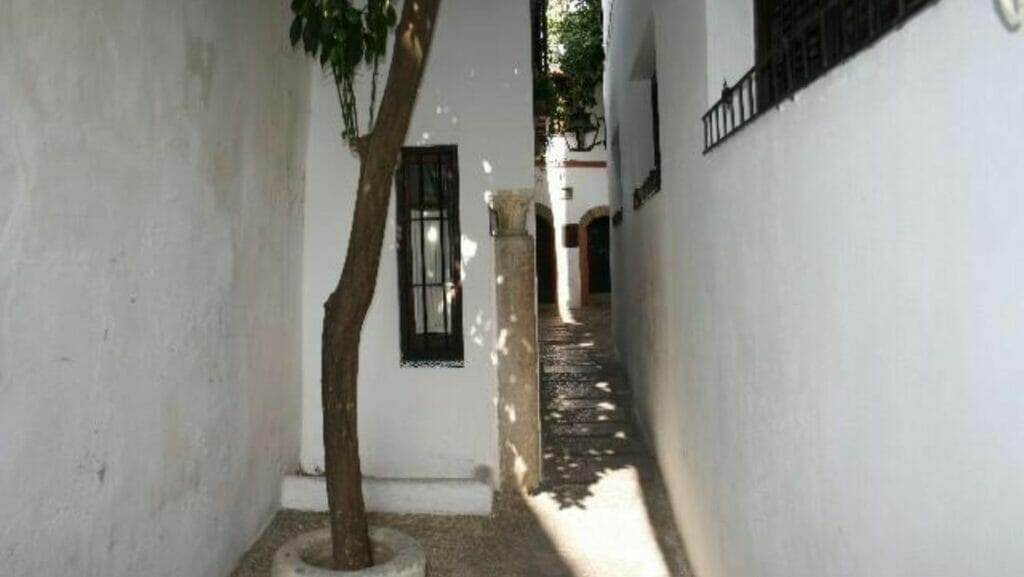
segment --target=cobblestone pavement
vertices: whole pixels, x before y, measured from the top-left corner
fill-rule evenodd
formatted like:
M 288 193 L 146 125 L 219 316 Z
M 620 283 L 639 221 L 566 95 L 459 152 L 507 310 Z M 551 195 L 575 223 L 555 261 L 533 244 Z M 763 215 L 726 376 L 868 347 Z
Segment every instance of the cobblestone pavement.
M 597 306 L 574 312 L 576 323 L 561 322 L 556 310 L 542 308 L 540 320 L 544 471 L 541 490 L 529 497 L 499 496 L 491 517 L 445 517 L 414 515 L 371 515 L 371 523 L 398 528 L 415 537 L 427 551 L 429 577 L 689 577 L 685 555 L 658 472 L 633 419 L 632 397 L 622 368 L 615 362 L 610 341 L 610 309 L 606 306 Z M 273 551 L 290 537 L 326 524 L 325 515 L 282 511 L 234 572 L 231 577 L 267 577 Z
M 563 323 L 556 310 L 543 308 L 540 321 L 542 431 L 543 435 L 543 492 L 551 494 L 565 507 L 583 506 L 595 483 L 607 472 L 630 467 L 650 473 L 655 469 L 634 421 L 632 395 L 623 370 L 616 361 L 610 340 L 610 316 L 608 307 L 594 307 L 574 312 L 575 322 Z
M 606 305 L 597 305 L 572 312 L 573 322 L 563 322 L 555 308 L 541 308 L 540 320 L 543 470 L 541 492 L 530 500 L 539 518 L 553 519 L 564 541 L 577 543 L 580 547 L 566 554 L 575 567 L 589 567 L 579 575 L 690 576 L 685 551 L 671 515 L 671 508 L 657 466 L 636 423 L 632 393 L 623 367 L 617 362 L 611 338 L 611 309 Z

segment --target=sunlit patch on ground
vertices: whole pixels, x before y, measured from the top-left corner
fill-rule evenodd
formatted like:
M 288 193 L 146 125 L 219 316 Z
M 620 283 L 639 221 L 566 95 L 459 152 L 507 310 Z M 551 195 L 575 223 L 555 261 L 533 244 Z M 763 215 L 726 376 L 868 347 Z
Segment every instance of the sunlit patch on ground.
M 582 499 L 577 507 L 564 507 L 555 494 L 543 492 L 529 499 L 527 504 L 551 540 L 556 550 L 576 576 L 634 576 L 667 577 L 677 575 L 671 572 L 655 535 L 656 530 L 669 530 L 664 527 L 654 528 L 649 517 L 639 472 L 631 467 L 602 472 L 588 488 L 589 495 Z
M 541 319 L 541 341 L 544 481 L 540 491 L 533 496 L 498 495 L 492 517 L 447 517 L 416 515 L 371 515 L 371 523 L 397 528 L 415 537 L 427 551 L 429 577 L 689 577 L 685 555 L 657 469 L 633 422 L 631 395 L 621 370 L 614 362 L 608 342 L 608 309 L 596 307 L 575 312 L 579 325 L 562 323 L 555 308 Z M 325 515 L 283 511 L 244 559 L 232 577 L 269 577 L 270 560 L 276 548 L 290 537 L 327 523 Z M 593 345 L 582 348 L 574 345 L 584 339 Z

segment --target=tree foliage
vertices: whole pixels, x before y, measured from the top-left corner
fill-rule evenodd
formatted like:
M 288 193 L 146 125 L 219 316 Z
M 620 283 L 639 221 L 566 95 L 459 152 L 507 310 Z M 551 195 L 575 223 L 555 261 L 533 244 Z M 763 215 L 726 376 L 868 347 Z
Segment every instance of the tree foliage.
M 362 136 L 355 93 L 355 81 L 361 66 L 365 65 L 372 71 L 369 119 L 365 133 L 373 130 L 380 60 L 385 56 L 388 37 L 397 22 L 397 13 L 390 0 L 367 0 L 362 8 L 354 6 L 350 0 L 293 0 L 290 7 L 295 15 L 289 32 L 293 47 L 301 42 L 306 53 L 318 60 L 323 69 L 332 74 L 336 86 L 344 124 L 342 136 L 351 145 Z
M 547 91 L 550 95 L 549 106 L 556 129 L 564 128 L 574 113 L 592 108 L 597 104 L 596 91 L 603 79 L 604 55 L 601 0 L 552 0 L 548 9 L 548 49 L 551 66 L 549 87 Z

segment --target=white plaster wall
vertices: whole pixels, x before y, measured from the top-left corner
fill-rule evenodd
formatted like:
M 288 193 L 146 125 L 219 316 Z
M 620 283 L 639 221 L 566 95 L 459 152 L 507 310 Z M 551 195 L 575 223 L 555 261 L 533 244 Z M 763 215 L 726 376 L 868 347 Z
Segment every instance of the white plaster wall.
M 607 169 L 603 167 L 575 167 L 554 163 L 537 170 L 537 201 L 551 208 L 555 227 L 556 261 L 558 268 L 558 299 L 562 306 L 574 308 L 581 306 L 581 274 L 578 248 L 565 248 L 563 239 L 564 225 L 579 222 L 590 209 L 609 206 Z M 601 151 L 596 150 L 586 154 L 595 160 L 604 162 L 605 148 L 599 147 Z M 573 198 L 568 200 L 564 198 L 564 187 L 573 187 Z
M 701 116 L 709 103 L 709 38 L 725 32 L 705 29 L 713 1 L 616 1 L 613 10 L 607 98 L 613 127 L 622 126 L 623 175 L 637 169 L 627 132 L 635 99 L 624 75 L 652 10 L 656 23 L 662 110 L 663 190 L 637 212 L 628 206 L 622 226 L 613 231 L 616 338 L 629 372 L 698 576 L 1016 576 L 1024 571 L 1018 524 L 1024 516 L 1024 388 L 1024 300 L 1020 146 L 1024 133 L 1024 37 L 1003 28 L 990 1 L 944 0 L 766 116 L 708 156 L 702 156 Z
M 9 0 L 0 4 L 0 319 L 0 572 L 6 577 L 162 576 L 224 577 L 277 508 L 280 480 L 298 461 L 299 264 L 307 68 L 287 44 L 287 6 L 276 1 L 174 1 L 61 3 Z
M 397 262 L 393 217 L 388 224 L 376 294 L 366 322 L 360 356 L 360 432 L 363 470 L 366 475 L 387 478 L 448 479 L 483 478 L 490 482 L 497 465 L 496 374 L 492 360 L 494 300 L 492 255 L 486 193 L 501 188 L 530 187 L 533 181 L 532 91 L 529 4 L 526 0 L 444 0 L 430 57 L 409 134 L 407 145 L 457 144 L 460 172 L 461 228 L 463 236 L 465 368 L 400 368 Z M 311 104 L 303 263 L 303 380 L 302 467 L 305 472 L 320 472 L 323 467 L 322 426 L 320 387 L 320 340 L 324 302 L 337 282 L 350 227 L 358 163 L 339 141 L 340 118 L 333 86 L 316 70 Z
M 589 210 L 603 206 L 609 206 L 608 175 L 606 166 L 598 166 L 597 163 L 607 163 L 608 153 L 611 137 L 607 131 L 602 131 L 601 137 L 606 141 L 606 145 L 597 145 L 589 151 L 570 151 L 565 136 L 553 135 L 548 141 L 544 165 L 537 167 L 535 178 L 535 200 L 551 209 L 555 227 L 556 263 L 558 270 L 558 304 L 563 309 L 581 307 L 581 274 L 578 248 L 565 248 L 563 239 L 564 225 L 578 222 Z M 603 86 L 598 86 L 597 103 L 592 112 L 602 119 L 606 117 Z M 573 187 L 573 199 L 564 199 L 564 187 Z M 592 163 L 589 167 L 572 163 Z

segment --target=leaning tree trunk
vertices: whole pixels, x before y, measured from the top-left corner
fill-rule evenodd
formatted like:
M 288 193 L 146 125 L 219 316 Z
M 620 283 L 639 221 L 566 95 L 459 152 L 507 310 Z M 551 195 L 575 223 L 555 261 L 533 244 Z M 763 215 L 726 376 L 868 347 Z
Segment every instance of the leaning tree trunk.
M 338 285 L 326 302 L 322 347 L 322 391 L 327 488 L 335 569 L 354 570 L 369 567 L 372 563 L 359 458 L 357 418 L 357 385 L 359 346 L 363 323 L 374 294 L 390 197 L 392 178 L 408 128 L 431 42 L 440 0 L 406 0 L 396 31 L 392 60 L 375 128 L 355 146 L 360 156 L 360 174 L 353 222 L 343 269 Z

